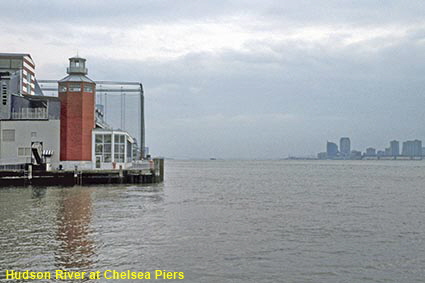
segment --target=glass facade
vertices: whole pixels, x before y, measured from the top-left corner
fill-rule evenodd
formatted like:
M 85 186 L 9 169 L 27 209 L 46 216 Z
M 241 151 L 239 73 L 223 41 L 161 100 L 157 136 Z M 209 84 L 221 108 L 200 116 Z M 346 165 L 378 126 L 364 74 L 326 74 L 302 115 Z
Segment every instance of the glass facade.
M 132 154 L 133 148 L 132 143 L 127 140 L 127 135 L 122 133 L 99 133 L 95 135 L 95 159 L 97 161 L 99 157 L 101 162 L 106 163 L 110 163 L 114 162 L 119 163 L 131 162 L 132 158 Z

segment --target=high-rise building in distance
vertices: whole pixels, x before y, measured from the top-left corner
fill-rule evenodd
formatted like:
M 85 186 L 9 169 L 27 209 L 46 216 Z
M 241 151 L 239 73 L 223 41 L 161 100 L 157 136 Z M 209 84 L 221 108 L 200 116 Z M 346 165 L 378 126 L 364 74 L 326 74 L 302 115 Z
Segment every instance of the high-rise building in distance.
M 400 154 L 399 146 L 399 142 L 395 140 L 394 140 L 390 142 L 390 150 L 391 156 L 399 156 Z
M 366 156 L 376 156 L 376 149 L 371 147 L 370 147 L 366 149 Z
M 338 152 L 338 148 L 337 144 L 336 144 L 332 142 L 327 142 L 327 157 L 329 158 L 333 158 L 337 157 Z
M 350 156 L 351 148 L 351 143 L 349 138 L 347 137 L 341 137 L 340 140 L 340 152 L 342 157 L 348 157 Z
M 413 157 L 422 156 L 422 141 L 418 140 L 414 140 L 412 141 L 407 141 L 403 142 L 402 151 L 402 155 L 404 156 L 408 156 Z

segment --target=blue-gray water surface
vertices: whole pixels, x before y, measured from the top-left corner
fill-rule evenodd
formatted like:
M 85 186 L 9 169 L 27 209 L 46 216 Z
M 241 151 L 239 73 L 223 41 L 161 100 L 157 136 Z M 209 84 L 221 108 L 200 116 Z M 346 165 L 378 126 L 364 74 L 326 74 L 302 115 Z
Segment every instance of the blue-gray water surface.
M 425 282 L 425 161 L 166 161 L 165 183 L 156 185 L 25 188 L 0 188 L 0 278 L 5 278 L 5 270 L 54 272 L 58 269 L 89 272 L 109 270 L 143 272 L 162 270 L 184 273 L 184 280 L 167 280 L 167 282 Z M 85 280 L 85 282 L 111 282 L 122 280 Z M 144 282 L 136 279 L 125 282 Z

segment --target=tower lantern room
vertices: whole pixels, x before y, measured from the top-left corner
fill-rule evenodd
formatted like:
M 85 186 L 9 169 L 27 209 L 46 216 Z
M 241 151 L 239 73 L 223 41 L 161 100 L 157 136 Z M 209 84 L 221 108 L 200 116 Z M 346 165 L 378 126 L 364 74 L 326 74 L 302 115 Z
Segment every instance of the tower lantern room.
M 60 138 L 61 143 L 60 158 L 63 161 L 91 161 L 92 139 L 92 131 L 95 126 L 95 82 L 86 76 L 88 72 L 86 65 L 86 59 L 77 56 L 69 59 L 69 66 L 67 69 L 68 76 L 58 82 L 59 96 L 61 103 Z
M 67 73 L 71 75 L 72 74 L 76 74 L 87 75 L 88 73 L 88 71 L 86 67 L 85 68 L 86 60 L 86 59 L 78 57 L 71 57 L 73 58 L 69 58 L 70 64 L 68 68 L 67 69 Z

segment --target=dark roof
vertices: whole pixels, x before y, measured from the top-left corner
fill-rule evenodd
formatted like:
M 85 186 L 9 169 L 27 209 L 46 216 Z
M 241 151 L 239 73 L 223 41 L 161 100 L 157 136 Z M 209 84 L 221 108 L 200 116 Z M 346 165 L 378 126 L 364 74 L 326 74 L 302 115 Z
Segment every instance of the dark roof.
M 81 60 L 86 61 L 86 59 L 78 56 L 79 55 L 75 56 L 68 59 L 77 59 Z
M 93 81 L 86 76 L 84 75 L 75 74 L 71 74 L 58 81 L 59 82 L 85 82 L 94 83 L 94 81 Z
M 32 95 L 22 95 L 25 99 L 32 100 L 37 100 L 48 101 L 46 100 L 55 101 L 60 101 L 59 97 L 50 96 Z
M 28 56 L 32 58 L 30 54 L 26 53 L 0 53 L 0 57 L 4 56 L 5 57 L 21 57 Z

